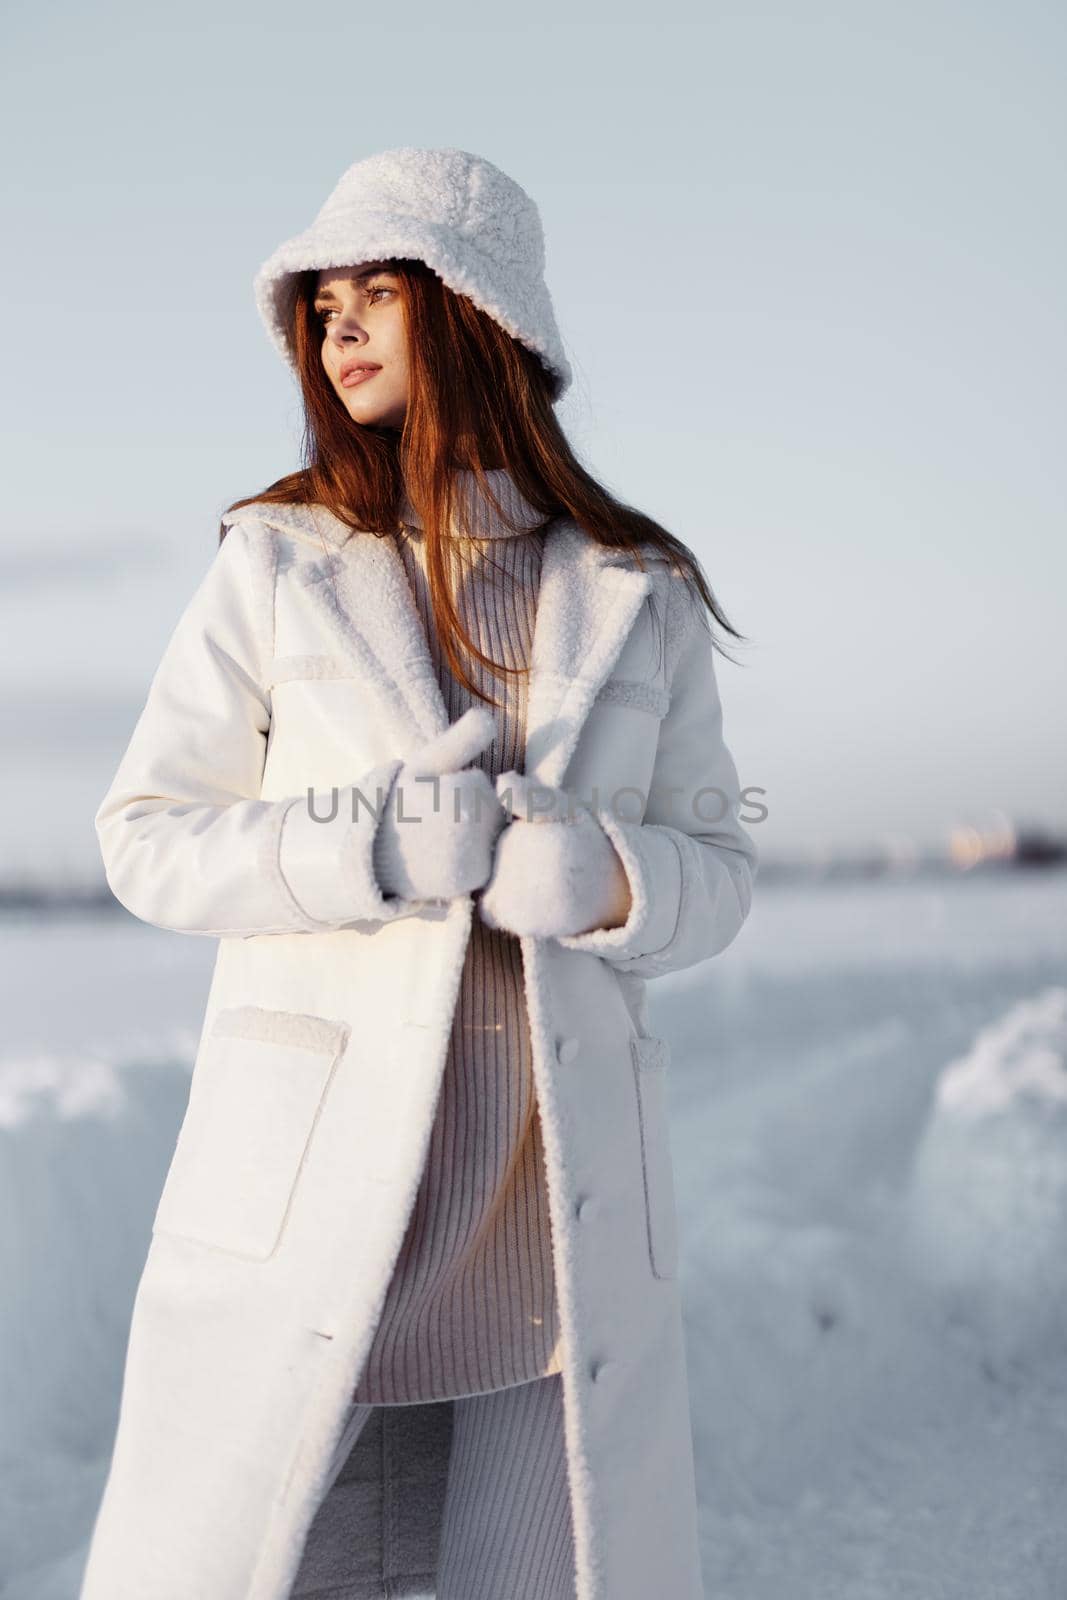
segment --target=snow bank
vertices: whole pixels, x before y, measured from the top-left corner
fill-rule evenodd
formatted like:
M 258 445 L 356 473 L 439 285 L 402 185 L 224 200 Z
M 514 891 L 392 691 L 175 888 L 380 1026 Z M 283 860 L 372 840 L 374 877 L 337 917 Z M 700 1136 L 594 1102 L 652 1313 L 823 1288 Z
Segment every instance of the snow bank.
M 975 1322 L 1003 1358 L 1064 1360 L 1067 1323 L 1067 987 L 1052 986 L 1023 1001 L 978 1033 L 970 1050 L 947 1066 L 937 1082 L 935 1108 L 917 1151 L 907 1217 L 915 1264 L 926 1281 L 949 1294 L 953 1316 Z
M 1061 1492 L 1067 1439 L 1064 1237 L 1067 1173 L 1064 1081 L 1067 948 L 1067 875 L 979 883 L 765 889 L 739 941 L 719 960 L 649 987 L 651 1025 L 672 1043 L 671 1108 L 707 1600 L 1062 1600 L 1067 1591 L 1067 1544 Z M 141 927 L 0 928 L 0 956 L 12 981 L 0 1078 L 0 1275 L 9 1292 L 0 1301 L 0 1600 L 74 1600 L 111 1448 L 129 1315 L 153 1214 L 183 1110 L 214 945 Z
M 98 1054 L 14 1055 L 0 1063 L 0 1277 L 5 1291 L 0 1300 L 0 1585 L 2 1600 L 70 1600 L 76 1595 L 86 1542 L 106 1474 L 117 1411 L 130 1308 L 149 1240 L 150 1223 L 188 1089 L 189 1056 L 163 1051 L 120 1063 Z

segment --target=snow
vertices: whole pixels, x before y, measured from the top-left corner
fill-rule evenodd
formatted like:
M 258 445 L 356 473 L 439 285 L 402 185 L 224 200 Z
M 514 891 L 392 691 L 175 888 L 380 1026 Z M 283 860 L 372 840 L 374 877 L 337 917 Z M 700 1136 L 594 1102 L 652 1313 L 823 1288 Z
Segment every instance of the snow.
M 734 947 L 702 968 L 649 985 L 652 1026 L 671 1041 L 671 1111 L 707 1600 L 1059 1600 L 1067 1590 L 1067 1534 L 1062 1516 L 1067 1438 L 1067 950 L 1067 874 L 1007 872 L 947 879 L 758 886 L 753 915 Z M 0 1600 L 74 1600 L 111 1449 L 129 1314 L 158 1196 L 180 1122 L 215 943 L 163 933 L 120 915 L 95 922 L 4 922 L 0 936 L 10 995 L 0 1075 L 0 1272 L 7 1287 L 0 1314 Z

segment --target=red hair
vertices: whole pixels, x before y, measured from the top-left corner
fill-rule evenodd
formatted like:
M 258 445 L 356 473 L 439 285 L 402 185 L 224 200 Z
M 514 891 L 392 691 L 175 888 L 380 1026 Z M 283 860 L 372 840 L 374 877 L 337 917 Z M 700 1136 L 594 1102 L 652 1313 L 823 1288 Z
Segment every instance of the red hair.
M 399 280 L 408 339 L 410 389 L 403 430 L 355 423 L 337 395 L 321 361 L 323 329 L 314 307 L 318 272 L 299 272 L 292 333 L 304 405 L 303 467 L 227 508 L 231 511 L 249 504 L 322 504 L 354 531 L 386 536 L 398 528 L 401 497 L 405 489 L 422 522 L 430 596 L 441 645 L 453 673 L 477 695 L 459 654 L 462 648 L 496 674 L 513 671 L 480 652 L 463 628 L 450 587 L 443 531 L 451 526 L 454 468 L 471 469 L 484 495 L 493 499 L 484 470 L 505 467 L 523 496 L 549 520 L 566 515 L 600 545 L 630 551 L 643 571 L 642 545 L 651 545 L 690 586 L 725 631 L 742 640 L 723 613 L 694 553 L 653 519 L 613 498 L 578 462 L 553 410 L 559 381 L 537 356 L 464 296 L 455 293 L 422 261 L 404 258 L 388 264 Z

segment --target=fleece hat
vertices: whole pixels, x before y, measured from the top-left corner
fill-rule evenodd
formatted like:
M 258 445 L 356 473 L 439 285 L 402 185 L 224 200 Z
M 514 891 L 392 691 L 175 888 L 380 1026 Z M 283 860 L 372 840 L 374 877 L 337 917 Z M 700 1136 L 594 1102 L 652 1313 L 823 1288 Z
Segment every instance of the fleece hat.
M 459 149 L 406 147 L 388 150 L 356 162 L 345 171 L 308 229 L 277 247 L 253 280 L 257 305 L 269 335 L 288 365 L 297 370 L 291 337 L 298 271 L 383 259 L 412 258 L 424 261 L 450 289 L 468 298 L 538 356 L 557 379 L 557 401 L 572 379 L 544 276 L 544 241 L 539 209 L 518 183 L 486 159 Z

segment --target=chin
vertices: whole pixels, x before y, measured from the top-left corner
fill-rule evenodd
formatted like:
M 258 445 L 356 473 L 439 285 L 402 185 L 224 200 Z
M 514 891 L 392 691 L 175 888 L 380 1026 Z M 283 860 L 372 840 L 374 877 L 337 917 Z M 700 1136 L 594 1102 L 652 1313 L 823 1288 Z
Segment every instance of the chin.
M 397 429 L 403 425 L 396 421 L 387 413 L 378 412 L 370 413 L 354 407 L 349 409 L 349 415 L 362 426 L 386 429 Z

